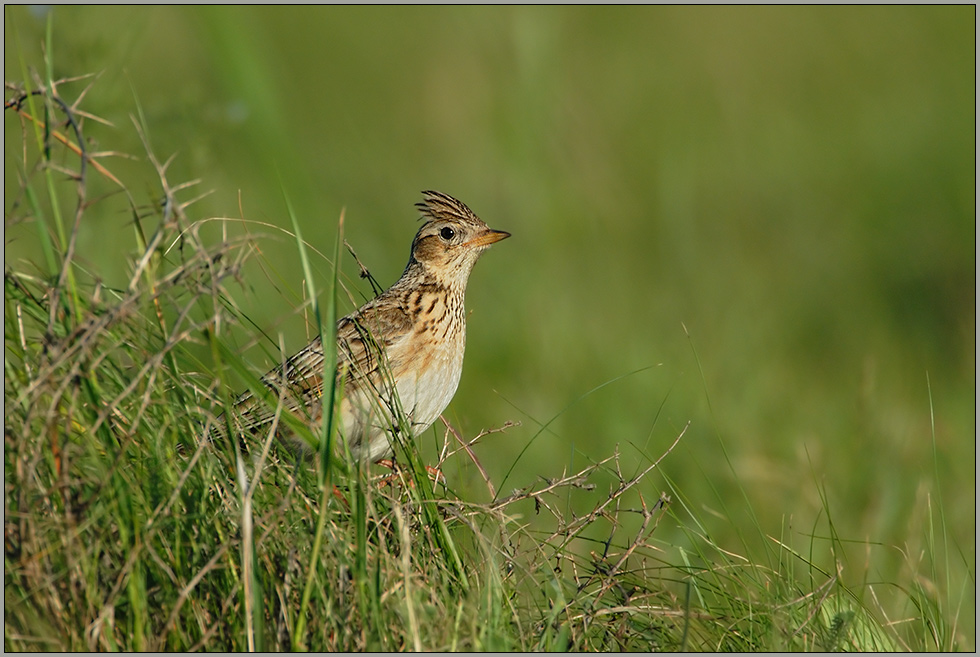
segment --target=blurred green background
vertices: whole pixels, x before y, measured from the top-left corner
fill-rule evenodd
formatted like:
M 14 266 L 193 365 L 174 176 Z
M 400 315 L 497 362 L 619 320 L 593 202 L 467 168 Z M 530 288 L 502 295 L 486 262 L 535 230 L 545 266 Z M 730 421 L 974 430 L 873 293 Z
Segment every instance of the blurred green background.
M 468 348 L 463 380 L 447 415 L 467 436 L 514 419 L 523 426 L 489 437 L 476 451 L 499 487 L 523 486 L 621 450 L 629 467 L 660 455 L 687 422 L 691 429 L 662 466 L 718 540 L 736 546 L 739 522 L 754 515 L 767 534 L 805 536 L 828 508 L 842 537 L 888 545 L 873 555 L 872 578 L 903 569 L 902 550 L 914 555 L 940 495 L 950 534 L 954 582 L 973 584 L 975 559 L 976 261 L 975 7 L 507 7 L 133 8 L 5 8 L 5 80 L 23 80 L 25 66 L 44 71 L 41 44 L 48 12 L 53 12 L 53 68 L 56 78 L 101 72 L 83 107 L 115 123 L 112 129 L 87 123 L 88 135 L 99 148 L 143 153 L 129 116 L 141 105 L 157 156 L 176 155 L 168 174 L 172 183 L 197 178 L 212 194 L 191 207 L 193 216 L 239 217 L 290 227 L 282 192 L 289 194 L 310 244 L 329 254 L 342 209 L 347 238 L 382 286 L 395 281 L 407 260 L 421 190 L 438 189 L 459 197 L 490 225 L 514 234 L 483 257 L 469 282 Z M 238 302 L 271 335 L 282 330 L 290 352 L 304 345 L 309 330 L 295 313 L 303 278 L 294 243 L 280 232 L 254 229 L 281 282 L 255 265 Z M 118 211 L 81 228 L 80 257 L 110 284 L 125 285 L 134 249 L 129 215 L 121 198 Z M 144 162 L 104 161 L 147 204 L 159 194 Z M 29 230 L 17 225 L 5 234 L 5 265 L 34 256 Z M 20 122 L 6 117 L 5 143 L 19 143 Z M 8 151 L 5 198 L 18 184 Z M 453 483 L 479 488 L 472 467 Z M 345 257 L 344 272 L 356 279 L 355 263 Z M 713 510 L 735 519 L 711 524 Z M 506 483 L 503 475 L 531 442 Z M 63 86 L 69 99 L 85 84 Z M 272 364 L 256 352 L 256 369 Z

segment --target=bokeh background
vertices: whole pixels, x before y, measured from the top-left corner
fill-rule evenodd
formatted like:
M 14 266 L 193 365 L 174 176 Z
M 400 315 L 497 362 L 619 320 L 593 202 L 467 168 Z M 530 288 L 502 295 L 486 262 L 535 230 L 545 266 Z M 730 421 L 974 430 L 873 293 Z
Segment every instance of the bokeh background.
M 976 126 L 975 7 L 366 7 L 61 7 L 5 7 L 5 80 L 22 80 L 31 67 L 44 71 L 41 41 L 51 11 L 54 77 L 100 73 L 83 107 L 115 123 L 111 129 L 88 122 L 89 136 L 99 148 L 142 154 L 130 115 L 142 110 L 154 151 L 171 162 L 170 181 L 202 180 L 185 198 L 210 190 L 190 211 L 197 217 L 239 217 L 289 228 L 283 194 L 290 198 L 310 245 L 330 254 L 342 210 L 346 237 L 382 286 L 395 281 L 407 260 L 421 189 L 439 189 L 459 197 L 492 226 L 514 234 L 485 255 L 470 278 L 467 365 L 448 416 L 467 436 L 515 420 L 522 426 L 488 437 L 476 451 L 499 487 L 521 487 L 620 451 L 630 468 L 659 456 L 688 421 L 691 428 L 662 466 L 715 540 L 738 548 L 742 521 L 805 546 L 829 512 L 839 536 L 884 547 L 856 546 L 854 570 L 887 579 L 913 562 L 940 503 L 949 533 L 952 577 L 973 618 L 976 514 Z M 294 242 L 277 230 L 254 227 L 266 267 L 256 264 L 237 300 L 254 322 L 294 350 L 305 344 L 310 329 L 298 313 L 303 278 Z M 121 198 L 118 211 L 81 228 L 79 258 L 110 285 L 125 285 L 134 251 L 130 217 Z M 159 192 L 145 163 L 120 158 L 103 162 L 149 204 Z M 28 228 L 12 227 L 5 236 L 5 264 L 35 258 Z M 476 472 L 459 466 L 455 485 L 479 490 Z M 360 294 L 370 294 L 350 257 L 342 265 Z M 6 118 L 5 141 L 18 144 L 20 123 Z M 7 152 L 6 195 L 18 184 Z M 257 371 L 271 364 L 265 351 L 255 350 Z M 330 263 L 315 260 L 325 284 Z M 61 87 L 68 98 L 85 83 Z M 222 223 L 206 226 L 217 242 Z

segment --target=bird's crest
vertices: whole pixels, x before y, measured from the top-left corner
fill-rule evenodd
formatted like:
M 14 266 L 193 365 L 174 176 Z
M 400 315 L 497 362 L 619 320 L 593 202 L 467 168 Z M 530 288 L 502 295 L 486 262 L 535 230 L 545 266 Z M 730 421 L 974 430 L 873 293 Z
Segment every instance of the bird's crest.
M 423 191 L 424 201 L 415 204 L 421 214 L 421 218 L 431 221 L 438 220 L 455 219 L 470 222 L 475 220 L 480 221 L 478 217 L 462 202 L 446 194 L 436 191 Z

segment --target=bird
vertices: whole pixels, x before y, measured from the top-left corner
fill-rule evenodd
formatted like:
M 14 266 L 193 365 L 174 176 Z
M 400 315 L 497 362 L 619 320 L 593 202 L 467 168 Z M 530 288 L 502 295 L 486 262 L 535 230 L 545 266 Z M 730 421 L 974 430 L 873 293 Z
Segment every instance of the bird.
M 461 376 L 465 346 L 466 318 L 463 299 L 474 264 L 491 245 L 510 236 L 506 231 L 492 229 L 462 202 L 443 192 L 423 191 L 423 200 L 416 205 L 424 222 L 413 239 L 409 260 L 400 278 L 384 292 L 336 322 L 336 383 L 342 395 L 336 422 L 353 458 L 376 462 L 393 456 L 393 433 L 409 428 L 413 437 L 421 434 L 439 418 L 454 396 Z M 323 346 L 319 335 L 301 350 L 260 379 L 282 401 L 284 407 L 316 429 L 322 421 L 325 390 Z M 246 391 L 233 404 L 232 425 L 240 437 L 269 430 L 275 414 L 275 406 Z M 276 432 L 301 452 L 311 449 L 280 423 Z

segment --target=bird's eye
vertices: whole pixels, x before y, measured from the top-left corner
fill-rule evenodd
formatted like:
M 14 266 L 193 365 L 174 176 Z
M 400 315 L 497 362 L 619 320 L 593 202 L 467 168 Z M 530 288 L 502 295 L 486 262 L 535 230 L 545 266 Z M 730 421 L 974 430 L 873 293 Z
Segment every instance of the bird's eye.
M 441 237 L 445 240 L 451 240 L 455 235 L 455 231 L 450 227 L 443 227 L 440 232 Z

